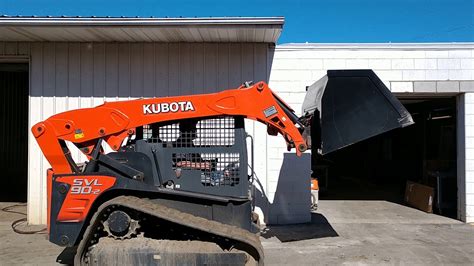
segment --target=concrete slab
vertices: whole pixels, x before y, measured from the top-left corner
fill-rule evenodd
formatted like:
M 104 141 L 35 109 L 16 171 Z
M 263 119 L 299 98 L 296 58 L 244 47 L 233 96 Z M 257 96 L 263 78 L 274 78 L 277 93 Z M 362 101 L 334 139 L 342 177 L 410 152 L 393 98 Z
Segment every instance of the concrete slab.
M 265 251 L 265 261 L 266 265 L 392 265 L 436 265 L 441 264 L 474 265 L 474 226 L 451 219 L 421 212 L 411 208 L 385 201 L 323 201 L 319 201 L 319 210 L 312 214 L 312 222 L 307 224 L 269 227 L 263 234 L 262 241 Z M 25 217 L 21 214 L 7 213 L 0 211 L 0 265 L 54 265 L 56 257 L 63 249 L 48 242 L 45 234 L 22 235 L 14 233 L 11 229 L 11 221 Z M 21 213 L 26 211 L 24 205 L 13 209 Z M 40 227 L 21 227 L 25 230 L 36 230 Z M 0 209 L 13 204 L 11 203 L 0 203 Z
M 56 257 L 63 249 L 49 242 L 45 233 L 33 234 L 18 234 L 14 232 L 11 227 L 12 222 L 26 217 L 26 204 L 13 203 L 7 202 L 9 203 L 0 203 L 0 265 L 54 265 L 55 263 Z M 45 226 L 27 226 L 19 224 L 18 229 L 24 230 L 35 231 L 43 229 Z M 18 213 L 7 212 L 3 211 L 5 207 L 8 207 L 13 206 L 10 210 Z
M 318 212 L 325 216 L 331 224 L 336 223 L 378 223 L 387 224 L 391 223 L 396 224 L 463 224 L 460 221 L 442 216 L 428 213 L 409 207 L 399 204 L 387 201 L 377 200 L 320 200 L 318 206 Z
M 320 200 L 319 209 L 314 215 L 312 225 L 295 225 L 284 227 L 271 227 L 263 236 L 268 238 L 263 240 L 267 265 L 355 265 L 436 265 L 443 264 L 474 265 L 474 226 L 448 218 L 426 213 L 401 205 L 384 201 L 328 201 Z

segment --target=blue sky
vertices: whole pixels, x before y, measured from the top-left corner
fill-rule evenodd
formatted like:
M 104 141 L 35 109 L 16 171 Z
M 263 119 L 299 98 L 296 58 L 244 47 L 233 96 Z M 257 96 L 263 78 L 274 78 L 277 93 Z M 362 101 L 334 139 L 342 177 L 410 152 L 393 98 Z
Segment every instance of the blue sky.
M 0 14 L 11 15 L 61 16 L 139 16 L 172 17 L 181 16 L 185 17 L 204 16 L 284 16 L 286 20 L 283 33 L 278 43 L 303 42 L 323 42 L 327 43 L 342 42 L 474 42 L 474 0 L 312 0 L 224 0 L 218 1 L 202 0 L 170 0 L 166 1 L 150 0 L 74 0 L 0 0 Z

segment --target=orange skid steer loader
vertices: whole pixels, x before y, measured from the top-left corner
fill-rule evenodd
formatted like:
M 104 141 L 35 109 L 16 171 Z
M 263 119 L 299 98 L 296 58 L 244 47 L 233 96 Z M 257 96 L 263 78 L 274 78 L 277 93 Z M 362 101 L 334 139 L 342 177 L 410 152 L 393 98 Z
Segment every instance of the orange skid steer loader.
M 211 94 L 142 99 L 116 102 L 108 102 L 94 108 L 86 108 L 59 113 L 33 126 L 31 130 L 51 168 L 47 173 L 48 220 L 49 240 L 66 248 L 58 257 L 57 262 L 76 265 L 126 264 L 154 265 L 203 264 L 262 265 L 264 258 L 263 248 L 256 233 L 258 229 L 252 215 L 251 187 L 253 180 L 252 166 L 247 154 L 249 139 L 244 127 L 244 119 L 251 119 L 265 124 L 270 135 L 282 135 L 288 147 L 300 155 L 309 149 L 324 154 L 395 128 L 403 127 L 413 123 L 411 116 L 371 70 L 334 70 L 308 88 L 301 118 L 263 82 L 252 84 L 246 83 L 238 88 Z M 81 163 L 74 161 L 67 146 L 68 142 L 76 146 L 87 158 L 87 162 Z M 108 153 L 104 152 L 105 143 L 114 151 Z

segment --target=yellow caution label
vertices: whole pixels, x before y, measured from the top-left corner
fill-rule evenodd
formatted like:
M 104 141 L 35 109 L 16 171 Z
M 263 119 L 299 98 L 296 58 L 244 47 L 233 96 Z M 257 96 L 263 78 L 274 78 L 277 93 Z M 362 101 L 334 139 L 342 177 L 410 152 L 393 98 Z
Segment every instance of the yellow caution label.
M 80 139 L 84 137 L 84 133 L 82 132 L 78 133 L 75 133 L 74 137 L 76 138 L 74 139 Z

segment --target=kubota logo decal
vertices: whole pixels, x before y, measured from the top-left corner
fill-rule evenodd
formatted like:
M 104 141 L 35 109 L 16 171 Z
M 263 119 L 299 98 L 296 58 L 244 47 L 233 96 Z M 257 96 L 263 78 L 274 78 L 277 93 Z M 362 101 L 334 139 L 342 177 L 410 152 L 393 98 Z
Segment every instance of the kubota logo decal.
M 143 112 L 145 115 L 150 114 L 155 114 L 172 112 L 173 113 L 180 111 L 178 112 L 183 112 L 194 111 L 195 109 L 191 101 L 181 101 L 179 102 L 161 103 L 151 104 L 147 104 L 143 105 Z

